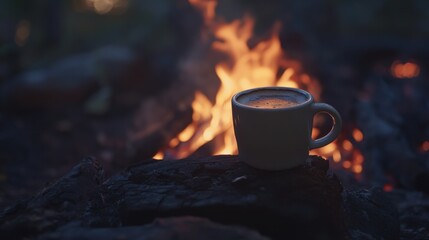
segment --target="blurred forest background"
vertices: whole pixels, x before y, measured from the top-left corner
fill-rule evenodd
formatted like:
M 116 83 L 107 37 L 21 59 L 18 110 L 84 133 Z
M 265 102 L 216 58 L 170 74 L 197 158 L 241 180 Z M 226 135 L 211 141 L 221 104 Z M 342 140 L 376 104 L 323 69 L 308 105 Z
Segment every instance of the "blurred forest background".
M 68 55 L 92 51 L 102 46 L 116 44 L 140 50 L 142 54 L 169 52 L 173 55 L 185 49 L 192 38 L 187 31 L 192 31 L 201 23 L 190 23 L 188 19 L 197 20 L 187 16 L 190 12 L 183 11 L 187 1 L 179 0 L 145 1 L 121 0 L 68 0 L 64 1 L 44 0 L 29 1 L 19 0 L 5 0 L 0 3 L 0 34 L 1 46 L 0 53 L 1 61 L 0 76 L 4 81 L 25 70 L 44 67 Z M 365 0 L 361 1 L 353 0 L 313 0 L 300 2 L 271 0 L 264 2 L 254 0 L 244 1 L 237 0 L 233 1 L 221 1 L 218 8 L 219 14 L 228 20 L 240 17 L 246 11 L 257 18 L 257 25 L 261 30 L 271 26 L 274 21 L 281 20 L 287 31 L 296 31 L 302 35 L 311 34 L 315 41 L 327 41 L 342 38 L 377 36 L 384 37 L 391 35 L 406 38 L 420 38 L 429 36 L 429 2 L 422 0 L 416 0 L 404 2 L 399 0 Z

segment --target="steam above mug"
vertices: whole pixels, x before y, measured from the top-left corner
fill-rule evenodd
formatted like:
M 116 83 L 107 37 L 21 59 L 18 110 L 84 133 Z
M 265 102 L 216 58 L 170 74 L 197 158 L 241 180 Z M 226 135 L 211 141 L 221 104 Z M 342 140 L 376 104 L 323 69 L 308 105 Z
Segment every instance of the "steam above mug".
M 253 167 L 266 170 L 280 170 L 289 169 L 300 165 L 304 163 L 308 157 L 309 150 L 322 147 L 335 140 L 340 132 L 342 123 L 339 113 L 330 105 L 323 103 L 315 103 L 311 94 L 303 90 L 299 89 L 283 87 L 264 87 L 242 91 L 233 96 L 232 101 L 232 108 L 234 128 L 240 159 Z M 332 117 L 333 121 L 333 126 L 330 132 L 323 137 L 315 140 L 311 139 L 311 133 L 313 126 L 313 119 L 314 115 L 321 112 L 326 113 Z

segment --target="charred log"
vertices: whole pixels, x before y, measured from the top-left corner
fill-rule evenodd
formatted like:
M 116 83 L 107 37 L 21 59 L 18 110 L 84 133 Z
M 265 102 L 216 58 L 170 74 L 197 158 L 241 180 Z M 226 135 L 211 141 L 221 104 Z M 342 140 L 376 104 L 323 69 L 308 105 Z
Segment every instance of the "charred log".
M 123 239 L 135 239 L 156 240 L 169 239 L 200 240 L 198 239 L 215 240 L 221 239 L 228 240 L 242 239 L 255 240 L 268 240 L 268 238 L 263 236 L 257 232 L 240 226 L 228 226 L 216 223 L 204 218 L 187 216 L 180 217 L 156 219 L 153 223 L 141 226 L 130 226 L 114 228 L 86 228 L 74 223 L 67 225 L 55 232 L 43 235 L 39 239 L 50 240 L 58 239 L 65 240 L 94 239 L 112 240 Z

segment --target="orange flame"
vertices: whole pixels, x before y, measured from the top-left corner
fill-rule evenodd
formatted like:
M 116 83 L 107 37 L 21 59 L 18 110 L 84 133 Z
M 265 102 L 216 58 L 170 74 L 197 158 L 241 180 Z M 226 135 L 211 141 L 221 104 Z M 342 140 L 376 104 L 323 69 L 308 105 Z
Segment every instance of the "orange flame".
M 192 122 L 175 138 L 170 141 L 167 151 L 167 155 L 182 158 L 189 156 L 205 144 L 210 142 L 214 154 L 237 154 L 237 148 L 233 129 L 230 99 L 235 93 L 246 89 L 265 86 L 276 86 L 299 87 L 308 90 L 318 101 L 321 93 L 321 87 L 317 80 L 304 73 L 301 73 L 299 62 L 291 60 L 285 58 L 278 35 L 281 25 L 276 24 L 271 35 L 268 39 L 261 41 L 252 48 L 247 45 L 253 34 L 254 20 L 249 17 L 229 23 L 217 22 L 214 15 L 217 2 L 213 0 L 190 0 L 188 1 L 203 12 L 206 25 L 216 38 L 212 45 L 212 49 L 225 54 L 229 57 L 228 61 L 220 62 L 213 67 L 220 81 L 220 85 L 213 102 L 202 92 L 196 91 L 192 107 L 193 111 Z M 353 144 L 348 139 L 341 142 L 336 141 L 322 148 L 313 150 L 309 153 L 333 158 L 334 163 L 341 163 L 342 159 L 347 157 L 347 161 L 342 162 L 342 166 L 358 174 L 362 172 L 363 156 L 358 152 L 354 151 Z M 354 140 L 358 142 L 363 140 L 363 133 L 356 128 L 353 133 Z M 320 130 L 313 127 L 313 138 L 318 137 Z
M 156 153 L 153 157 L 153 159 L 158 160 L 162 160 L 164 157 L 164 153 L 163 152 L 160 152 Z
M 178 159 L 188 156 L 205 144 L 219 137 L 221 141 L 216 141 L 213 154 L 229 154 L 238 153 L 232 125 L 230 99 L 234 93 L 250 88 L 266 86 L 280 86 L 299 87 L 295 78 L 303 79 L 301 86 L 311 85 L 316 90 L 315 96 L 319 97 L 320 91 L 318 83 L 305 74 L 298 75 L 294 69 L 286 68 L 281 75 L 276 76 L 280 69 L 279 63 L 283 56 L 280 41 L 278 37 L 279 26 L 276 26 L 273 34 L 268 40 L 262 41 L 253 48 L 249 47 L 247 43 L 251 37 L 254 23 L 253 19 L 247 17 L 242 21 L 236 20 L 228 24 L 212 24 L 213 31 L 218 40 L 214 42 L 212 46 L 214 50 L 224 53 L 229 56 L 233 64 L 222 62 L 215 65 L 215 71 L 221 83 L 213 104 L 203 92 L 197 91 L 192 105 L 193 111 L 193 122 L 184 129 L 177 137 L 172 140 L 173 144 L 169 144 L 170 150 Z M 190 0 L 190 3 L 195 4 L 199 9 L 204 8 L 204 14 L 211 14 L 214 10 L 207 11 L 207 3 L 215 4 L 211 1 L 202 1 Z M 206 15 L 205 19 L 213 19 Z

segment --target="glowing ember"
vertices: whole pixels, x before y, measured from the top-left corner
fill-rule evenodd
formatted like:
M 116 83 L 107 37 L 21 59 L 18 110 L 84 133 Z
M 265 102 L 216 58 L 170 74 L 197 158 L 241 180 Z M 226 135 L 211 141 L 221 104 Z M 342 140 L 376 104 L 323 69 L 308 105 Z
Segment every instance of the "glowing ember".
M 393 191 L 394 187 L 393 189 L 393 185 L 389 184 L 385 184 L 383 187 L 383 189 L 385 192 L 389 192 Z
M 398 61 L 394 61 L 391 67 L 391 73 L 394 77 L 399 78 L 413 78 L 418 76 L 420 72 L 420 68 L 419 65 L 413 62 L 410 62 L 402 63 Z
M 358 129 L 354 129 L 352 135 L 356 142 L 361 142 L 363 139 L 363 133 Z
M 352 143 L 348 140 L 344 140 L 342 144 L 342 146 L 344 149 L 344 150 L 348 151 L 352 151 L 353 147 Z
M 343 164 L 342 164 L 345 169 L 347 169 L 351 167 L 352 165 L 350 161 L 344 161 Z
M 354 165 L 352 171 L 353 169 L 353 172 L 358 174 L 362 172 L 362 168 L 363 169 L 361 165 Z
M 339 150 L 335 150 L 333 153 L 332 158 L 333 156 L 333 161 L 338 163 L 339 162 L 341 161 L 341 154 Z
M 420 150 L 424 152 L 428 152 L 429 150 L 429 141 L 424 141 L 421 145 Z
M 363 168 L 362 166 L 364 159 L 363 155 L 356 149 L 353 152 L 352 169 L 353 172 L 357 174 L 360 174 L 362 172 Z

